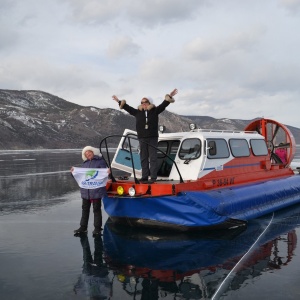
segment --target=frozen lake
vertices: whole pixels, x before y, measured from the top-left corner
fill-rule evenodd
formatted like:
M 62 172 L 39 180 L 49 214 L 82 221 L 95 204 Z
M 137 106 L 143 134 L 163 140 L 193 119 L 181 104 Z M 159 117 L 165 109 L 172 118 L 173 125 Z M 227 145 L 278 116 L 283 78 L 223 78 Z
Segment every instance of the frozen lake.
M 125 228 L 114 228 L 107 222 L 107 215 L 103 211 L 104 235 L 96 240 L 92 236 L 92 219 L 91 217 L 88 235 L 81 238 L 73 236 L 73 230 L 78 228 L 81 212 L 81 200 L 79 190 L 69 171 L 70 167 L 81 162 L 80 150 L 49 150 L 45 151 L 0 151 L 0 299 L 6 300 L 65 299 L 152 299 L 244 299 L 300 299 L 300 248 L 297 242 L 297 237 L 300 233 L 300 204 L 250 222 L 246 230 L 242 232 L 222 232 L 212 235 L 195 234 L 191 235 L 167 234 L 156 232 L 134 232 Z M 295 160 L 300 162 L 299 148 Z

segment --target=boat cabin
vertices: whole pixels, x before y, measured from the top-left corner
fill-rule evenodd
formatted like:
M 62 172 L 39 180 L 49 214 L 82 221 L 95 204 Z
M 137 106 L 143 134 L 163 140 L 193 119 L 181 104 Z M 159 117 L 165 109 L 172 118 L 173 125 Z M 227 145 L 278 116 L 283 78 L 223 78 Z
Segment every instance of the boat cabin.
M 196 180 L 207 175 L 212 172 L 224 171 L 224 169 L 237 168 L 242 169 L 251 168 L 253 172 L 253 167 L 263 168 L 272 167 L 268 163 L 270 155 L 265 139 L 262 135 L 255 131 L 210 130 L 204 129 L 195 129 L 189 132 L 165 133 L 160 133 L 157 150 L 158 162 L 158 181 L 173 180 Z M 112 163 L 112 167 L 132 174 L 132 176 L 141 177 L 141 166 L 139 154 L 139 142 L 135 132 L 130 130 L 126 129 L 121 139 Z M 284 166 L 279 157 L 276 160 L 279 165 Z
M 183 190 L 186 186 L 179 186 L 183 183 L 194 183 L 192 189 L 210 189 L 271 179 L 280 176 L 289 176 L 292 171 L 290 165 L 296 150 L 294 137 L 284 125 L 269 119 L 258 119 L 249 124 L 244 131 L 232 130 L 198 129 L 193 127 L 189 132 L 159 133 L 157 152 L 157 181 L 153 184 L 171 184 L 176 191 Z M 142 176 L 139 149 L 139 141 L 135 132 L 126 128 L 122 136 L 108 136 L 101 141 L 100 150 L 106 149 L 108 159 L 107 163 L 111 170 L 111 183 L 118 182 L 125 178 L 127 184 L 142 184 L 139 180 Z M 108 154 L 107 140 L 111 138 L 116 139 L 116 137 L 121 138 L 112 160 Z M 126 172 L 128 176 L 121 176 L 116 180 L 114 173 L 116 169 Z M 110 190 L 114 186 L 109 183 L 106 190 Z M 277 154 L 280 148 L 282 153 Z M 151 191 L 155 189 L 152 184 Z

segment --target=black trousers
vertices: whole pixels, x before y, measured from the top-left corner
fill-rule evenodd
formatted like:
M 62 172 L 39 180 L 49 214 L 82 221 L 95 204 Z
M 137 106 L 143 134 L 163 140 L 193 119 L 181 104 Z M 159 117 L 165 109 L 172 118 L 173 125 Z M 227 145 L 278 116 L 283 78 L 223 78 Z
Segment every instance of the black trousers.
M 93 199 L 91 203 L 91 200 L 82 199 L 82 215 L 80 223 L 80 226 L 87 228 L 89 219 L 90 211 L 91 204 L 93 203 L 94 223 L 94 225 L 95 229 L 99 229 L 99 231 L 102 227 L 102 220 L 101 203 L 101 199 L 94 200 Z
M 140 156 L 142 171 L 142 178 L 144 179 L 148 179 L 149 175 L 152 179 L 157 179 L 157 150 L 153 147 L 157 147 L 158 143 L 158 137 L 150 137 L 148 138 L 141 138 L 139 139 L 140 143 Z

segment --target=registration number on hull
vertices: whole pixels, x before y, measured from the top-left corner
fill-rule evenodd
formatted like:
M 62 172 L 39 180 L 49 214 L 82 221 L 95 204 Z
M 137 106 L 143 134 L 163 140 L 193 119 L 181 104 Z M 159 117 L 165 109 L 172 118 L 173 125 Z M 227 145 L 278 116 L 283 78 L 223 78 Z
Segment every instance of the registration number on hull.
M 213 186 L 218 186 L 216 187 L 224 186 L 233 185 L 234 183 L 234 179 L 236 178 L 232 177 L 228 177 L 230 178 L 221 178 L 212 180 Z

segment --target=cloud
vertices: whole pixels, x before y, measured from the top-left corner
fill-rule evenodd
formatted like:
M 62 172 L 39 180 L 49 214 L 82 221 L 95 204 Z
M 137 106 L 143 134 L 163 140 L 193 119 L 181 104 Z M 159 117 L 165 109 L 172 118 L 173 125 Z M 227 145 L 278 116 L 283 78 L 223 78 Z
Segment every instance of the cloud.
M 261 28 L 255 28 L 248 31 L 238 32 L 232 35 L 227 38 L 221 37 L 223 38 L 208 39 L 200 38 L 198 37 L 189 42 L 183 49 L 183 56 L 189 59 L 206 61 L 207 60 L 212 60 L 218 57 L 235 52 L 248 52 L 253 50 L 259 43 L 262 37 L 264 30 Z
M 107 56 L 113 59 L 126 56 L 133 56 L 138 54 L 140 50 L 140 46 L 134 43 L 131 38 L 127 36 L 122 36 L 124 37 L 118 37 L 111 41 L 107 49 Z
M 175 88 L 179 90 L 175 104 L 168 107 L 170 111 L 180 114 L 192 114 L 234 118 L 250 118 L 262 115 L 266 111 L 265 115 L 283 117 L 295 124 L 299 124 L 296 102 L 299 98 L 299 58 L 300 44 L 296 30 L 299 26 L 299 19 L 286 11 L 299 11 L 299 1 L 248 1 L 230 0 L 226 1 L 208 0 L 116 0 L 112 1 L 84 0 L 54 0 L 46 2 L 35 0 L 1 0 L 0 5 L 0 88 L 23 89 L 36 89 L 52 93 L 69 101 L 84 105 L 116 108 L 110 97 L 115 94 L 127 100 L 135 107 L 144 95 L 151 95 L 158 105 L 165 95 Z
M 118 15 L 118 11 L 124 7 L 124 3 L 120 0 L 114 1 L 103 1 L 91 0 L 87 1 L 81 0 L 62 0 L 68 4 L 71 11 L 71 15 L 74 22 L 80 22 L 88 24 L 102 24 L 107 22 L 114 18 Z
M 1 16 L 2 14 L 4 15 L 5 10 L 12 8 L 14 5 L 14 1 L 8 0 L 1 0 L 0 5 L 0 12 Z
M 288 12 L 292 14 L 296 14 L 299 13 L 300 9 L 300 0 L 280 0 L 279 3 L 281 6 L 285 8 Z
M 83 66 L 70 65 L 66 66 L 55 65 L 46 62 L 40 58 L 32 58 L 20 57 L 13 60 L 8 60 L 4 63 L 0 63 L 0 70 L 1 86 L 10 89 L 41 90 L 58 95 L 62 97 L 65 95 L 73 95 L 67 100 L 71 101 L 76 100 L 76 96 L 79 94 L 83 94 L 87 91 L 94 89 L 103 90 L 107 89 L 108 85 L 97 73 Z
M 132 19 L 132 22 L 136 22 L 142 25 L 152 27 L 161 24 L 165 24 L 184 21 L 190 18 L 195 18 L 200 9 L 208 1 L 200 0 L 191 0 L 187 1 L 175 0 L 145 0 L 147 1 L 131 0 L 132 6 L 127 10 L 127 14 L 130 19 Z
M 9 51 L 18 44 L 18 40 L 20 39 L 20 35 L 14 30 L 8 29 L 4 31 L 0 31 L 0 52 L 5 52 Z
M 171 23 L 185 20 L 188 18 L 195 17 L 198 10 L 208 1 L 204 0 L 191 0 L 187 1 L 175 0 L 146 0 L 142 1 L 138 0 L 130 0 L 126 1 L 122 0 L 106 1 L 91 0 L 87 1 L 83 0 L 63 0 L 68 3 L 72 11 L 72 16 L 74 21 L 83 22 L 87 24 L 102 24 L 110 22 L 118 18 L 126 18 L 129 23 L 137 23 L 143 27 L 152 27 L 161 24 Z
M 245 83 L 248 87 L 260 93 L 265 93 L 271 95 L 279 93 L 294 92 L 300 93 L 300 67 L 297 63 L 293 65 L 282 65 L 266 64 L 258 68 L 254 68 L 252 73 L 249 77 L 247 83 Z
M 155 58 L 151 58 L 153 59 L 146 60 L 140 65 L 139 72 L 139 76 L 140 76 L 142 80 L 149 81 L 156 85 L 161 83 L 166 84 L 167 82 L 174 81 L 174 80 L 177 76 L 178 69 L 178 65 L 174 64 L 171 60 L 165 59 Z

